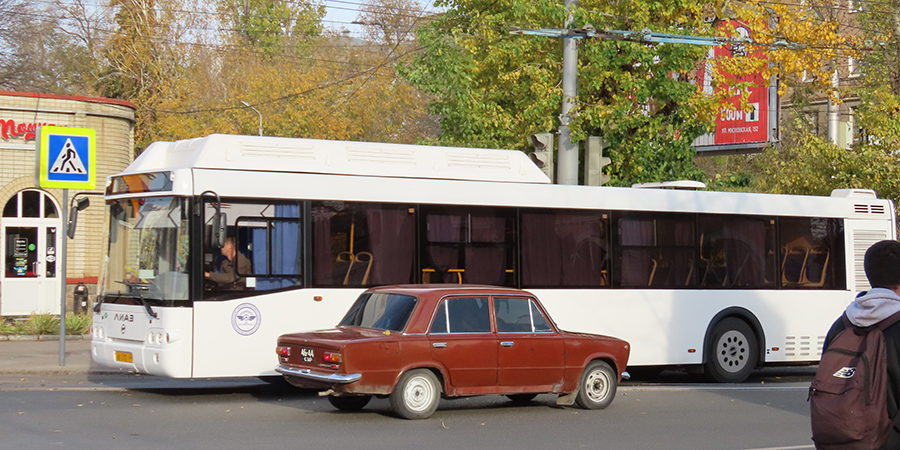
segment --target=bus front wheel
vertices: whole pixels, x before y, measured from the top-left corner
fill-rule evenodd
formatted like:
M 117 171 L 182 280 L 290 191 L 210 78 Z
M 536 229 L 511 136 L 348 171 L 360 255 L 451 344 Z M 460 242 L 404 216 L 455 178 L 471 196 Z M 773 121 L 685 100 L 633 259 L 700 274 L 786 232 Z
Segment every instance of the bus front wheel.
M 758 355 L 758 345 L 756 336 L 750 326 L 744 321 L 733 317 L 722 320 L 715 325 L 709 337 L 706 352 L 705 372 L 708 378 L 715 382 L 730 383 L 737 383 L 745 381 L 756 366 Z

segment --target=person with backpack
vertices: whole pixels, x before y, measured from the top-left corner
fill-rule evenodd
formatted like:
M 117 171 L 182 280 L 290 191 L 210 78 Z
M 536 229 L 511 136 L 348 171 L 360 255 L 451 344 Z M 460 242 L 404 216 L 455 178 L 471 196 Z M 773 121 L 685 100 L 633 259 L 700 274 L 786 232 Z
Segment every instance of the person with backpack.
M 900 431 L 897 426 L 898 410 L 900 406 L 900 313 L 900 241 L 884 240 L 873 244 L 865 253 L 864 267 L 871 289 L 861 293 L 849 304 L 844 313 L 832 326 L 827 334 L 823 349 L 823 355 L 810 389 L 811 418 L 813 437 L 817 449 L 847 450 L 863 449 L 900 450 Z

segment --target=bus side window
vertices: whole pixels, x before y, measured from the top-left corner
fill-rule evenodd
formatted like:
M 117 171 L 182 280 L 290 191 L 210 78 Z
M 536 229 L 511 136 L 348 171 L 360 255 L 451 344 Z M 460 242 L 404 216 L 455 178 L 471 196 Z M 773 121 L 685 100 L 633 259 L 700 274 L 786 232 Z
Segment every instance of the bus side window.
M 317 286 L 329 287 L 346 286 L 363 286 L 412 283 L 414 279 L 413 269 L 415 260 L 415 208 L 402 205 L 387 205 L 346 202 L 312 202 L 313 283 Z
M 845 289 L 846 279 L 843 265 L 836 262 L 844 260 L 844 231 L 840 219 L 814 218 L 784 218 L 779 221 L 780 240 L 779 244 L 780 266 L 780 282 L 782 287 L 793 288 L 816 288 Z
M 616 280 L 621 287 L 657 287 L 680 288 L 696 286 L 695 255 L 696 255 L 695 214 L 667 214 L 623 213 L 617 218 L 618 240 L 618 247 Z
M 774 285 L 773 268 L 770 255 L 774 252 L 772 219 L 757 217 L 745 217 L 739 218 L 714 215 L 699 215 L 699 263 L 698 268 L 699 286 L 712 288 L 733 287 L 761 287 Z
M 301 244 L 300 203 L 243 203 L 235 200 L 227 205 L 229 223 L 227 233 L 234 243 L 238 258 L 249 260 L 249 264 L 234 264 L 234 270 L 240 281 L 233 287 L 207 284 L 207 290 L 251 292 L 287 288 L 300 285 L 300 266 Z M 212 272 L 221 270 L 223 261 L 218 249 L 206 249 L 205 254 L 205 270 Z M 229 293 L 229 297 L 240 294 Z
M 609 285 L 609 258 L 608 213 L 591 211 L 585 212 L 566 210 L 564 211 L 523 211 L 521 216 L 522 250 L 522 282 L 524 286 L 549 287 L 569 286 L 574 287 L 596 287 Z
M 424 230 L 421 260 L 423 283 L 433 283 L 514 285 L 516 276 L 515 263 L 515 223 L 513 210 L 501 208 L 452 208 L 430 207 L 424 211 Z

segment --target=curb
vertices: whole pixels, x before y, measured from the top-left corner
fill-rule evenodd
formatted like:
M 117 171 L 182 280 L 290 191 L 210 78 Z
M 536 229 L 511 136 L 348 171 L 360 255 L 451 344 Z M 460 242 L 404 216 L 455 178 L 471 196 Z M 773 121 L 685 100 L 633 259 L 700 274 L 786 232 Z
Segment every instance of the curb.
M 60 335 L 0 335 L 0 342 L 5 341 L 60 341 Z M 83 335 L 66 335 L 65 341 L 91 340 L 91 334 L 85 334 Z

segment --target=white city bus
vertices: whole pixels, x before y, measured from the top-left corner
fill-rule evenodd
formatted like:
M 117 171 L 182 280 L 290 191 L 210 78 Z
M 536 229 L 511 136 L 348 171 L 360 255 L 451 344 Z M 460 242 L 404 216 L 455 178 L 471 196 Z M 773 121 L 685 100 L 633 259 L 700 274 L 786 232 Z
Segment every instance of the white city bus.
M 275 376 L 274 342 L 281 333 L 335 326 L 356 296 L 367 286 L 412 283 L 478 283 L 526 288 L 540 297 L 562 329 L 614 335 L 632 343 L 630 366 L 684 366 L 702 368 L 717 381 L 741 381 L 756 367 L 774 364 L 803 364 L 819 361 L 825 331 L 857 292 L 868 288 L 862 265 L 863 252 L 875 241 L 897 237 L 894 205 L 866 190 L 840 190 L 827 197 L 553 185 L 523 152 L 265 137 L 213 135 L 204 138 L 151 144 L 123 173 L 108 178 L 106 199 L 111 219 L 108 262 L 94 316 L 92 355 L 97 364 L 174 377 Z M 204 273 L 219 270 L 223 254 L 219 249 L 226 235 L 234 238 L 238 251 L 250 262 L 239 271 L 240 283 L 222 285 L 205 280 Z

